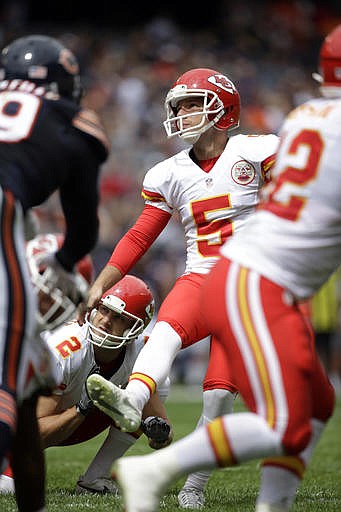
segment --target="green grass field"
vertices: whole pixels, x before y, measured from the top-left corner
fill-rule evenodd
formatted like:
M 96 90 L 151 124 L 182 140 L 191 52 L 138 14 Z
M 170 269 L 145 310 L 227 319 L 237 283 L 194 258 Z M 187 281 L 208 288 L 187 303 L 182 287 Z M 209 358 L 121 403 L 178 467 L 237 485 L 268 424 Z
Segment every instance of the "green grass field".
M 74 447 L 51 448 L 46 450 L 47 476 L 47 507 L 49 512 L 77 512 L 81 511 L 112 512 L 123 510 L 121 499 L 108 496 L 98 497 L 93 495 L 79 496 L 74 493 L 74 487 L 78 477 L 96 452 L 103 438 L 102 434 L 91 441 Z M 324 433 L 316 450 L 311 464 L 301 486 L 292 510 L 294 512 L 341 512 L 341 397 L 339 397 L 335 412 Z M 226 512 L 253 512 L 259 484 L 259 473 L 257 461 L 228 469 L 214 471 L 207 487 L 205 511 Z M 199 394 L 177 389 L 171 396 L 167 405 L 169 414 L 174 426 L 176 440 L 193 430 L 201 411 L 201 403 L 197 399 L 193 402 L 192 397 Z M 177 503 L 177 494 L 184 480 L 180 479 L 170 488 L 161 503 L 161 510 L 165 512 L 179 510 Z M 10 496 L 0 496 L 0 512 L 13 512 L 17 510 L 14 498 Z M 151 451 L 144 439 L 140 439 L 128 454 L 142 454 Z M 242 405 L 237 401 L 235 410 L 242 410 Z

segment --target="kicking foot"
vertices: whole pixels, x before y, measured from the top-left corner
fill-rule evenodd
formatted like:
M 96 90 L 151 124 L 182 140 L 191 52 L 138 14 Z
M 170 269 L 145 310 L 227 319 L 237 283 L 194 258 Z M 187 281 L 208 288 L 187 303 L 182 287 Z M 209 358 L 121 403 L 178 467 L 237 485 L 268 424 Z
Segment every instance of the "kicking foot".
M 118 387 L 98 374 L 93 374 L 88 377 L 86 384 L 87 390 L 89 395 L 96 407 L 97 407 L 114 420 L 116 424 L 123 432 L 134 432 L 140 427 L 141 421 L 141 413 L 132 403 L 126 391 Z
M 201 489 L 199 489 L 192 487 L 185 487 L 178 493 L 178 501 L 180 508 L 189 509 L 199 509 L 203 508 L 205 500 L 204 493 Z
M 155 512 L 159 510 L 160 500 L 164 490 L 163 479 L 160 470 L 156 464 L 148 464 L 146 460 L 146 456 L 137 457 L 133 456 L 129 456 L 120 459 L 114 464 L 112 476 L 117 482 L 122 492 L 125 508 L 125 512 Z

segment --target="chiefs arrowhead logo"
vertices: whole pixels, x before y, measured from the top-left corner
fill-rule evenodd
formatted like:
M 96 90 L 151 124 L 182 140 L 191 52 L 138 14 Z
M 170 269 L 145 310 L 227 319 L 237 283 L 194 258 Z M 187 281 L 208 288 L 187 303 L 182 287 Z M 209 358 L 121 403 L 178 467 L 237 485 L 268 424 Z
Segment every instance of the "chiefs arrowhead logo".
M 236 89 L 234 85 L 225 75 L 220 74 L 216 74 L 211 76 L 206 80 L 214 85 L 232 94 L 236 92 Z

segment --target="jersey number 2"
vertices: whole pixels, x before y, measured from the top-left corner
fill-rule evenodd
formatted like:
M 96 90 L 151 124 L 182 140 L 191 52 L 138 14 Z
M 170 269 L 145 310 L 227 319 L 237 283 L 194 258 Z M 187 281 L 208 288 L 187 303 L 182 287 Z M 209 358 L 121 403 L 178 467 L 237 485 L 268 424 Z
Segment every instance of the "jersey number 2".
M 269 201 L 260 208 L 268 210 L 285 219 L 295 221 L 298 219 L 301 210 L 305 203 L 305 197 L 300 195 L 301 187 L 314 178 L 318 170 L 320 160 L 324 146 L 323 141 L 319 132 L 305 129 L 301 131 L 292 141 L 287 152 L 288 156 L 293 159 L 297 156 L 299 163 L 298 167 L 292 166 L 288 166 L 282 170 L 277 180 L 275 187 L 269 197 Z

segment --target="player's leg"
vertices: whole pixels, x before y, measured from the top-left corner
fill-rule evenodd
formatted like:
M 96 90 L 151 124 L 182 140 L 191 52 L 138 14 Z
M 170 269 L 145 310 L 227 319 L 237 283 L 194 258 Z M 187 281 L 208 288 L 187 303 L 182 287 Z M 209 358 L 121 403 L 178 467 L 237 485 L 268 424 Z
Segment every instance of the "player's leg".
M 180 476 L 196 470 L 230 466 L 258 458 L 282 456 L 286 453 L 295 456 L 305 449 L 310 440 L 312 411 L 311 394 L 311 378 L 313 369 L 310 339 L 300 317 L 292 306 L 286 302 L 286 296 L 280 288 L 236 265 L 220 261 L 208 278 L 204 303 L 205 317 L 211 332 L 215 333 L 225 346 L 229 363 L 233 365 L 233 376 L 238 389 L 251 412 L 233 414 L 216 419 L 160 452 L 148 456 L 120 459 L 116 467 L 117 477 L 123 491 L 127 512 L 151 512 L 156 509 L 161 495 L 170 483 Z M 287 329 L 296 337 L 288 346 Z M 134 487 L 129 484 L 134 480 Z
M 311 459 L 314 449 L 322 434 L 328 420 L 331 416 L 334 408 L 335 398 L 334 390 L 326 375 L 319 359 L 315 355 L 315 365 L 313 373 L 311 386 L 313 399 L 313 416 L 311 421 L 312 429 L 312 436 L 307 446 L 301 453 L 296 456 L 265 459 L 262 464 L 261 471 L 261 484 L 257 504 L 256 512 L 265 512 L 272 509 L 265 507 L 277 507 L 278 510 L 289 510 L 295 498 L 297 490 Z
M 87 493 L 85 492 L 105 494 L 108 493 L 118 495 L 118 489 L 114 481 L 112 480 L 110 470 L 113 462 L 123 455 L 136 441 L 140 434 L 136 433 L 132 434 L 126 433 L 119 430 L 115 427 L 111 426 L 105 439 L 83 475 L 80 476 L 77 482 L 76 489 L 76 493 Z
M 207 332 L 200 316 L 198 302 L 203 276 L 197 274 L 180 277 L 161 306 L 156 323 L 146 344 L 141 351 L 136 361 L 126 389 L 121 389 L 97 375 L 91 375 L 87 381 L 87 387 L 90 395 L 96 406 L 110 416 L 124 431 L 133 431 L 137 429 L 141 420 L 141 413 L 143 408 L 160 383 L 164 382 L 169 373 L 173 362 L 179 350 L 207 336 Z
M 123 431 L 133 432 L 140 426 L 143 408 L 152 394 L 156 391 L 157 383 L 163 383 L 162 379 L 166 379 L 172 363 L 181 346 L 180 336 L 165 322 L 156 322 L 148 341 L 141 351 L 136 361 L 133 371 L 131 384 L 124 390 L 111 382 L 96 374 L 90 376 L 87 381 L 87 390 L 96 407 L 112 418 Z M 146 371 L 140 372 L 141 367 L 144 371 L 148 366 L 148 372 L 154 376 L 147 375 Z M 150 370 L 153 365 L 156 370 Z
M 36 410 L 37 396 L 33 396 L 24 400 L 18 407 L 18 416 L 16 433 L 13 442 L 12 457 L 13 471 L 15 482 L 15 494 L 19 512 L 43 512 L 45 509 L 45 462 L 43 450 L 41 446 L 40 437 L 36 415 Z
M 0 468 L 4 458 L 9 450 L 14 433 L 17 413 L 16 407 L 17 393 L 17 377 L 21 367 L 21 357 L 22 349 L 27 339 L 31 336 L 35 320 L 35 310 L 32 306 L 34 302 L 25 259 L 23 218 L 20 208 L 16 203 L 11 193 L 0 189 L 0 235 L 1 239 L 0 254 L 0 275 L 1 297 L 0 320 Z
M 25 356 L 29 342 L 32 339 L 36 324 L 36 313 L 37 301 L 32 288 L 25 256 L 24 225 L 21 207 L 15 201 L 10 192 L 0 190 L 0 216 L 1 220 L 0 231 L 1 235 L 0 280 L 2 295 L 0 318 L 1 330 L 0 334 L 1 344 L 0 373 L 0 465 L 12 445 L 13 463 L 17 505 L 20 512 L 42 512 L 44 508 L 45 495 L 44 482 L 45 474 L 44 457 L 41 449 L 35 411 L 35 397 L 23 401 L 23 390 L 28 377 Z
M 11 453 L 9 453 L 4 461 L 5 463 L 3 466 L 3 470 L 0 476 L 0 494 L 8 494 L 6 493 L 14 494 L 15 490 L 13 473 L 11 461 Z
M 236 393 L 236 389 L 229 378 L 229 370 L 225 352 L 223 346 L 214 338 L 211 340 L 209 362 L 203 385 L 203 404 L 202 413 L 196 428 L 208 423 L 215 418 L 232 412 Z M 210 476 L 211 472 L 202 470 L 198 472 L 190 474 L 178 495 L 178 501 L 181 508 L 199 509 L 203 507 L 205 502 L 204 491 L 205 487 Z
M 191 472 L 205 468 L 210 469 L 234 465 L 238 462 L 242 462 L 243 452 L 246 460 L 259 457 L 261 453 L 281 453 L 281 444 L 279 435 L 268 427 L 266 422 L 256 414 L 248 413 L 234 414 L 213 420 L 210 424 L 194 430 L 191 434 L 157 452 L 141 457 L 124 457 L 118 460 L 113 469 L 113 477 L 117 479 L 122 491 L 126 512 L 153 512 L 158 510 L 160 498 L 171 482 Z M 244 450 L 240 454 L 241 460 L 237 461 L 234 456 L 231 441 L 233 438 L 233 447 L 244 442 Z M 261 452 L 257 447 L 254 439 L 256 435 L 261 447 Z M 243 428 L 241 437 L 241 426 Z M 134 485 L 130 485 L 133 480 Z

